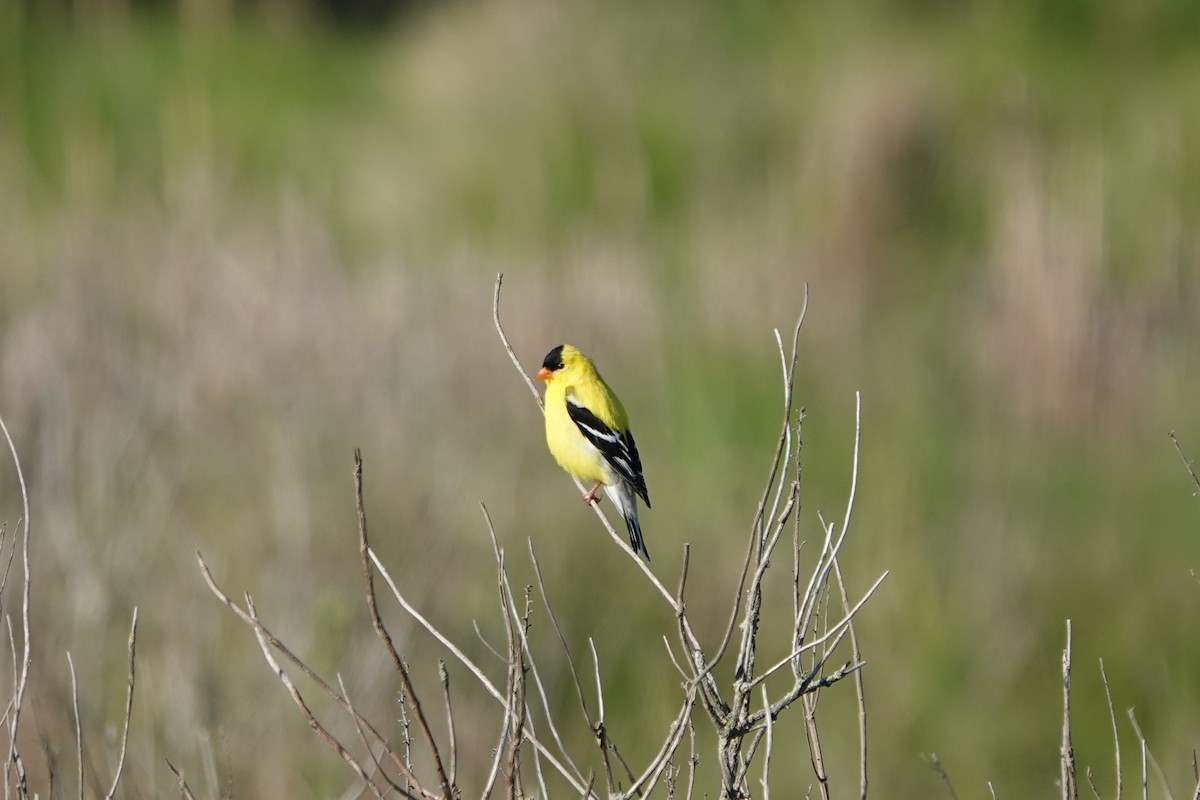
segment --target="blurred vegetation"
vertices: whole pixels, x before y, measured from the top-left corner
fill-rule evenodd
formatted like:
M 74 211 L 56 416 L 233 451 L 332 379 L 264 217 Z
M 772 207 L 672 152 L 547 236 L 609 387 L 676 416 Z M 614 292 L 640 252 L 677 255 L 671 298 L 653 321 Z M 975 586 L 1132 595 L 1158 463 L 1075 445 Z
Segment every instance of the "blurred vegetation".
M 864 460 L 846 569 L 859 592 L 884 568 L 892 575 L 862 617 L 874 787 L 885 797 L 929 797 L 941 790 L 923 755 L 936 751 L 963 795 L 1054 796 L 1059 729 L 1059 655 L 1067 616 L 1075 621 L 1076 748 L 1080 762 L 1107 776 L 1112 750 L 1096 658 L 1104 658 L 1118 710 L 1132 706 L 1176 790 L 1192 786 L 1190 755 L 1200 741 L 1200 590 L 1194 577 L 1200 512 L 1166 432 L 1200 456 L 1200 6 L 1188 1 L 1106 2 L 625 3 L 465 0 L 409 7 L 382 28 L 279 2 L 0 4 L 0 407 L 24 459 L 33 497 L 38 731 L 71 742 L 65 649 L 75 654 L 86 725 L 120 718 L 129 609 L 143 608 L 128 797 L 170 792 L 169 757 L 205 796 L 336 797 L 352 776 L 304 727 L 243 629 L 206 594 L 193 560 L 201 549 L 230 593 L 253 592 L 263 618 L 321 669 L 341 672 L 357 705 L 387 714 L 396 689 L 364 617 L 355 550 L 350 451 L 363 446 L 375 543 L 413 598 L 477 652 L 471 620 L 497 632 L 491 557 L 477 502 L 486 502 L 518 573 L 532 536 L 575 651 L 595 635 L 608 682 L 609 731 L 627 755 L 660 739 L 679 683 L 657 639 L 672 622 L 592 522 L 543 448 L 539 420 L 490 329 L 492 279 L 505 271 L 508 331 L 528 367 L 563 340 L 587 349 L 631 409 L 655 506 L 643 520 L 656 571 L 674 577 L 682 542 L 694 544 L 690 606 L 719 632 L 779 419 L 780 383 L 771 329 L 793 323 L 807 282 L 813 302 L 802 338 L 805 530 L 817 536 L 816 510 L 836 518 L 849 486 L 854 389 L 864 392 Z M 835 690 L 821 704 L 836 792 L 856 784 L 854 713 Z M 395 620 L 417 677 L 436 686 L 436 648 Z M 20 504 L 4 466 L 0 518 L 16 520 Z M 776 792 L 793 797 L 812 779 L 800 762 Z M 466 737 L 483 754 L 494 730 L 490 717 Z M 559 675 L 563 709 L 575 701 Z

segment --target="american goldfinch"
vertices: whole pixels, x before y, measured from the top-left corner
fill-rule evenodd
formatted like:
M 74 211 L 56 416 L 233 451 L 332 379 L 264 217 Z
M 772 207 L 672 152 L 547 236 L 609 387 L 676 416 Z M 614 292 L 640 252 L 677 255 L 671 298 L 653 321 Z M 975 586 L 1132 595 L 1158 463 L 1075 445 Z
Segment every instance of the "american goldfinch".
M 536 378 L 546 382 L 545 401 L 545 425 L 548 449 L 562 468 L 581 480 L 596 484 L 583 496 L 586 503 L 598 502 L 595 494 L 602 484 L 625 521 L 632 549 L 649 560 L 638 519 L 637 496 L 641 496 L 649 509 L 650 504 L 639 455 L 624 407 L 597 371 L 592 361 L 574 346 L 564 344 L 554 348 L 546 356 Z

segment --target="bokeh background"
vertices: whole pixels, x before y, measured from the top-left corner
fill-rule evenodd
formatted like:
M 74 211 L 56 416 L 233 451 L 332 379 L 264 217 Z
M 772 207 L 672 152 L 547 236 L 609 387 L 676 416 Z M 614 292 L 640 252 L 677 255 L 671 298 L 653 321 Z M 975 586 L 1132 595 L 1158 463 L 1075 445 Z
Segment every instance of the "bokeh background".
M 1200 716 L 1200 505 L 1167 432 L 1200 457 L 1200 5 L 1186 0 L 1086 0 L 661 3 L 460 0 L 450 3 L 118 2 L 0 3 L 0 411 L 15 437 L 32 495 L 35 671 L 28 716 L 71 792 L 73 749 L 66 651 L 76 660 L 91 781 L 108 781 L 124 698 L 125 642 L 132 606 L 140 606 L 138 690 L 123 797 L 172 795 L 171 759 L 202 797 L 340 797 L 354 777 L 309 731 L 265 666 L 250 633 L 207 593 L 194 562 L 201 550 L 230 594 L 251 591 L 267 624 L 382 721 L 397 718 L 396 685 L 366 621 L 357 565 L 350 453 L 362 446 L 375 544 L 412 599 L 483 661 L 471 623 L 498 639 L 493 559 L 478 503 L 488 505 L 518 586 L 531 580 L 525 542 L 534 540 L 566 635 L 578 653 L 595 636 L 606 679 L 610 733 L 636 765 L 662 737 L 679 691 L 660 642 L 672 617 L 603 534 L 544 450 L 536 408 L 499 346 L 489 318 L 494 276 L 504 271 L 506 328 L 527 368 L 564 340 L 588 350 L 631 409 L 655 507 L 643 519 L 655 570 L 673 583 L 683 542 L 693 544 L 690 607 L 710 642 L 719 635 L 778 426 L 781 389 L 772 328 L 791 329 L 810 287 L 797 390 L 805 418 L 802 530 L 818 537 L 817 510 L 839 519 L 850 481 L 855 389 L 863 393 L 863 449 L 855 523 L 842 561 L 853 592 L 892 572 L 861 617 L 874 795 L 923 799 L 944 791 L 928 760 L 935 752 L 963 796 L 1057 797 L 1063 621 L 1073 619 L 1077 756 L 1111 797 L 1112 745 L 1098 659 L 1107 667 L 1130 781 L 1137 765 L 1130 706 L 1175 792 L 1189 795 Z M 847 687 L 827 692 L 820 711 L 836 797 L 856 792 L 856 720 Z M 500 724 L 494 708 L 453 667 L 467 751 L 481 763 Z M 800 796 L 811 781 L 798 713 L 777 727 L 797 748 L 776 764 L 777 796 Z M 440 649 L 390 611 L 388 617 L 421 685 L 434 692 Z M 573 693 L 547 639 L 542 665 L 564 720 L 575 720 Z M 0 514 L 12 532 L 21 504 L 8 459 L 0 469 Z

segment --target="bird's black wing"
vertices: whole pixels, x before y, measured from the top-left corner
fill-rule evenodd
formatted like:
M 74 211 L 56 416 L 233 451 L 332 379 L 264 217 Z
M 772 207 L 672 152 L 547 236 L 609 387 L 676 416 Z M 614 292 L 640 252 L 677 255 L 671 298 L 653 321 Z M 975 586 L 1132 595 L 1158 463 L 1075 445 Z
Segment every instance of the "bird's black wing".
M 629 483 L 650 508 L 650 503 L 639 454 L 631 431 L 627 430 L 621 434 L 615 431 L 572 396 L 567 396 L 567 408 L 569 416 L 583 435 L 595 446 L 623 479 Z

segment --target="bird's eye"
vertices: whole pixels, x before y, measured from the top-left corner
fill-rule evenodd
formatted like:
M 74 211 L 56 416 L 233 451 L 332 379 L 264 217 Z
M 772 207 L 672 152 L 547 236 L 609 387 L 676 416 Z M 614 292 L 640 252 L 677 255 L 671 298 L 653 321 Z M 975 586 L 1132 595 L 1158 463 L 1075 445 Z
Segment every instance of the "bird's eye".
M 564 365 L 562 357 L 563 345 L 559 345 L 550 351 L 546 356 L 543 362 L 543 367 L 553 372 L 563 368 Z

